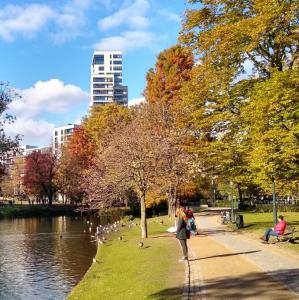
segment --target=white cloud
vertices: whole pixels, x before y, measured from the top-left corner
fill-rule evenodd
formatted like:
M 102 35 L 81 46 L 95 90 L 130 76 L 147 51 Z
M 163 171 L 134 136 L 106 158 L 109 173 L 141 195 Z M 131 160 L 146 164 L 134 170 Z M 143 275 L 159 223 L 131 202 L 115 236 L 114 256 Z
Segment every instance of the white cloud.
M 38 115 L 44 112 L 49 113 L 62 113 L 67 111 L 78 104 L 84 101 L 88 102 L 89 93 L 85 92 L 80 88 L 74 85 L 69 84 L 65 84 L 61 81 L 57 79 L 52 79 L 48 81 L 39 81 L 31 88 L 18 91 L 22 98 L 19 100 L 15 100 L 9 105 L 9 109 L 13 114 L 22 116 L 33 117 Z
M 21 6 L 19 5 L 8 5 L 3 8 L 0 12 L 0 37 L 7 41 L 12 41 L 18 35 L 26 37 L 32 37 L 48 23 L 48 22 L 54 18 L 55 12 L 48 5 L 34 4 L 30 5 Z
M 128 101 L 128 105 L 131 106 L 139 105 L 141 103 L 145 102 L 145 98 L 143 97 L 138 98 L 131 99 Z
M 54 23 L 57 27 L 57 28 L 51 35 L 55 42 L 61 43 L 67 40 L 72 40 L 78 36 L 83 34 L 83 29 L 86 23 L 86 11 L 90 8 L 92 4 L 92 0 L 71 0 L 63 7 L 61 11 L 58 11 L 55 18 Z
M 181 21 L 180 16 L 166 9 L 162 9 L 157 12 L 162 16 L 165 17 L 170 21 L 178 22 L 179 23 Z
M 18 117 L 14 123 L 5 125 L 5 132 L 12 137 L 18 135 L 22 135 L 22 139 L 20 144 L 24 145 L 25 144 L 29 144 L 39 146 L 49 145 L 51 142 L 51 138 L 52 130 L 55 126 L 47 121 L 28 119 L 26 118 Z
M 102 19 L 98 23 L 99 28 L 104 31 L 110 30 L 116 28 L 120 26 L 127 25 L 135 30 L 140 30 L 144 29 L 148 27 L 150 23 L 149 19 L 145 16 L 148 11 L 150 6 L 148 0 L 133 0 L 135 1 L 126 2 L 124 6 L 119 10 L 113 14 Z
M 115 50 L 121 50 L 125 52 L 139 48 L 152 47 L 155 41 L 155 37 L 153 33 L 144 31 L 127 31 L 120 34 L 120 35 L 104 38 L 94 45 L 94 49 L 99 50 L 104 50 L 108 49 Z
M 70 112 L 79 105 L 86 102 L 86 107 L 88 106 L 89 94 L 77 86 L 63 83 L 63 82 L 57 79 L 52 79 L 48 81 L 39 81 L 30 88 L 18 91 L 22 98 L 15 100 L 9 104 L 8 112 L 16 116 L 16 120 L 14 123 L 5 125 L 5 132 L 12 136 L 19 134 L 24 135 L 24 142 L 29 143 L 34 143 L 37 145 L 41 145 L 49 143 L 52 130 L 54 124 L 39 119 L 44 115 L 51 113 L 56 116 L 62 115 Z
M 32 38 L 39 32 L 44 29 L 47 25 L 51 25 L 50 36 L 57 42 L 63 42 L 74 38 L 82 33 L 82 29 L 85 25 L 86 21 L 86 12 L 91 6 L 93 0 L 69 0 L 65 5 L 58 8 L 54 8 L 48 5 L 42 4 L 6 5 L 0 12 L 0 38 L 6 41 L 12 41 L 16 39 L 16 37 L 21 36 L 25 38 Z

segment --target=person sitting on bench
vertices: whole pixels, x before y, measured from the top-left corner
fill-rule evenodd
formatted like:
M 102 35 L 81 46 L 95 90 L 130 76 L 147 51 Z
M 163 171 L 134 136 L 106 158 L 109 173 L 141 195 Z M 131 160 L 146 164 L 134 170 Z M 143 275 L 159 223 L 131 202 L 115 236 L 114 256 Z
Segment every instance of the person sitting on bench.
M 278 237 L 279 235 L 283 235 L 286 228 L 286 221 L 284 221 L 284 218 L 281 214 L 278 218 L 278 222 L 274 228 L 270 228 L 266 229 L 263 239 L 266 242 L 268 242 L 270 236 L 273 236 Z

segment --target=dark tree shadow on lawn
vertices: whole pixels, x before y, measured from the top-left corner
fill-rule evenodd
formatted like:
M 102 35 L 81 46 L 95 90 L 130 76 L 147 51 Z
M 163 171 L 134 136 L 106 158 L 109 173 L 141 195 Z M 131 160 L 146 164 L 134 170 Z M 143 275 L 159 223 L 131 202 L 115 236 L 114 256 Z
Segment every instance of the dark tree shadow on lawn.
M 183 288 L 184 287 L 179 287 L 175 288 L 171 288 L 163 290 L 149 296 L 148 298 L 150 299 L 167 300 L 171 300 L 180 299 L 182 298 Z
M 162 235 L 154 236 L 150 236 L 149 239 L 165 238 L 171 238 L 175 235 L 171 234 L 167 234 L 169 235 Z

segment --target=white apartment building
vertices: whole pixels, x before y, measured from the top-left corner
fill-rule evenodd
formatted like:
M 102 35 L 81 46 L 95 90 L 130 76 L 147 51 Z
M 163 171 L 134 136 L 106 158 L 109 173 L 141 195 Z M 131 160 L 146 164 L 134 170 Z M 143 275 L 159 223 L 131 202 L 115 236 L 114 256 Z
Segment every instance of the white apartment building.
M 1 156 L 0 161 L 7 169 L 7 170 L 9 169 L 12 164 L 13 166 L 14 160 L 18 157 L 24 157 L 28 155 L 38 148 L 37 146 L 27 145 L 23 145 L 21 146 L 20 146 L 16 149 L 9 151 L 5 153 Z
M 52 145 L 47 145 L 49 146 L 36 147 L 31 149 L 27 149 L 25 153 L 22 155 L 26 156 L 32 153 L 33 152 L 48 153 L 52 153 Z
M 61 153 L 61 149 L 64 144 L 68 141 L 73 132 L 76 127 L 79 127 L 79 125 L 75 124 L 68 124 L 66 125 L 54 128 L 52 131 L 52 150 L 55 155 L 59 155 Z
M 122 51 L 95 51 L 93 55 L 92 63 L 91 68 L 91 92 L 90 107 L 94 105 L 104 104 L 116 102 L 116 103 L 127 106 L 128 102 L 128 86 L 123 86 L 122 77 Z

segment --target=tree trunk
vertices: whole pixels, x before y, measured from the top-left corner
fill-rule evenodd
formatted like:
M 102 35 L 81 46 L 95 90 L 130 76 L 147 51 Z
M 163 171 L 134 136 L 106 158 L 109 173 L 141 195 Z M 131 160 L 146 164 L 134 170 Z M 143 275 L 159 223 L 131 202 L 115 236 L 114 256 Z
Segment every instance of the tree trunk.
M 53 196 L 53 194 L 51 193 L 49 193 L 48 198 L 48 202 L 49 206 L 52 206 Z
M 243 196 L 242 192 L 241 185 L 239 182 L 237 185 L 239 200 L 239 208 L 243 208 L 244 206 L 243 200 Z
M 175 200 L 170 194 L 168 197 L 168 216 L 171 217 L 175 216 Z
M 141 216 L 141 224 L 140 222 L 141 232 L 142 233 L 141 236 L 142 238 L 146 238 L 148 237 L 147 228 L 146 210 L 145 196 L 145 192 L 143 192 L 140 198 L 140 202 Z
M 176 177 L 176 183 L 169 188 L 168 199 L 168 216 L 173 217 L 175 216 L 176 210 L 177 198 L 178 184 L 178 180 Z
M 174 193 L 174 191 L 172 187 L 169 190 L 168 195 L 167 193 L 168 201 L 168 216 L 171 217 L 175 216 L 176 200 Z

